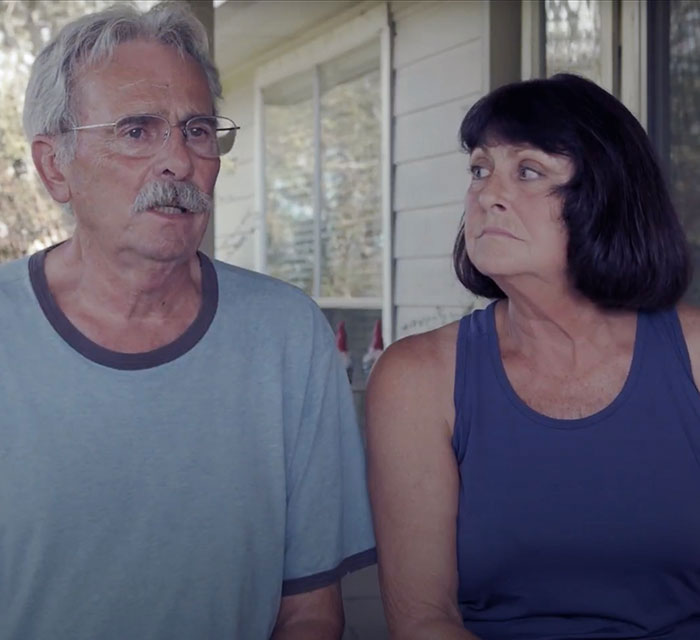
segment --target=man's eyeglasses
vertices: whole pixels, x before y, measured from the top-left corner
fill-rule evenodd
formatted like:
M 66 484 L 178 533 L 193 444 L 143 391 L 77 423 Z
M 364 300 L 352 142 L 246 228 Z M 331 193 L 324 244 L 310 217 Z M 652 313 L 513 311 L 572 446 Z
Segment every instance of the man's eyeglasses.
M 147 114 L 126 115 L 112 123 L 84 125 L 70 128 L 69 131 L 76 131 L 108 127 L 113 127 L 113 137 L 109 143 L 115 152 L 126 156 L 145 158 L 157 154 L 169 137 L 173 126 L 179 128 L 182 132 L 187 146 L 200 157 L 213 158 L 223 155 L 232 149 L 239 127 L 231 119 L 219 116 L 195 116 L 180 124 L 171 125 L 164 116 Z

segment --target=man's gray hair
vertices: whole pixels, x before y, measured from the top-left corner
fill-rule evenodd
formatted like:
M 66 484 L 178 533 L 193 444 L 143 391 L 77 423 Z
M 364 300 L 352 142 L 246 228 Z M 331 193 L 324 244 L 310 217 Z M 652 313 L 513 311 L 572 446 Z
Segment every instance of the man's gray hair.
M 109 61 L 118 45 L 137 39 L 151 40 L 175 47 L 182 56 L 188 54 L 201 66 L 206 76 L 213 105 L 221 95 L 221 86 L 218 73 L 209 55 L 207 34 L 204 28 L 187 7 L 179 3 L 163 2 L 142 13 L 129 4 L 118 4 L 99 12 L 86 15 L 65 25 L 56 36 L 40 53 L 34 62 L 25 96 L 23 123 L 25 134 L 30 142 L 36 134 L 58 135 L 79 124 L 74 113 L 72 92 L 75 75 L 83 65 L 89 66 Z M 59 145 L 59 162 L 69 162 L 73 157 L 75 145 L 75 132 Z

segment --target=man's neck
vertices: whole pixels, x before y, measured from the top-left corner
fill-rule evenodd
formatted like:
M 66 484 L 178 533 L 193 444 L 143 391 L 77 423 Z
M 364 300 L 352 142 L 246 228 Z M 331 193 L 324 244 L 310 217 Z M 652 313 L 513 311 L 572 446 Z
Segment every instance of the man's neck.
M 49 288 L 59 307 L 72 323 L 90 339 L 103 347 L 117 351 L 132 352 L 148 351 L 171 342 L 181 335 L 195 319 L 202 302 L 201 269 L 196 254 L 183 261 L 161 262 L 127 254 L 112 256 L 81 245 L 74 238 L 46 254 L 45 273 Z

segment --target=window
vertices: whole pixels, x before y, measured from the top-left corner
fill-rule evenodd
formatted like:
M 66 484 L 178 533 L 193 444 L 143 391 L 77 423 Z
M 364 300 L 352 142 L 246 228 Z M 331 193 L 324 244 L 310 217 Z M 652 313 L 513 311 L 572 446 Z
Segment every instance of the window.
M 384 228 L 383 165 L 386 123 L 384 113 L 386 100 L 382 93 L 381 40 L 377 38 L 262 86 L 260 108 L 263 187 L 264 194 L 260 201 L 264 209 L 263 271 L 294 284 L 317 300 L 334 330 L 344 322 L 353 369 L 353 386 L 358 414 L 362 414 L 362 399 L 366 376 L 362 369 L 362 356 L 370 344 L 375 323 L 382 318 L 385 305 L 386 232 Z
M 584 76 L 619 96 L 619 76 L 616 56 L 618 39 L 620 3 L 615 0 L 531 0 L 523 5 L 523 77 L 548 77 L 560 72 L 569 72 Z
M 689 302 L 700 303 L 700 279 L 697 275 L 700 263 L 700 184 L 697 179 L 700 174 L 700 2 L 696 0 L 677 0 L 671 3 L 648 3 L 648 16 L 649 48 L 648 52 L 649 74 L 648 90 L 649 130 L 667 177 L 673 201 L 686 230 L 691 247 L 696 275 L 687 296 Z
M 601 4 L 592 0 L 545 0 L 545 72 L 547 76 L 564 71 L 576 73 L 585 76 L 599 84 L 603 82 L 601 47 Z
M 361 305 L 381 308 L 382 282 L 381 135 L 381 100 L 379 82 L 379 46 L 374 43 L 263 89 L 265 133 L 265 197 L 268 273 L 295 284 L 317 299 L 322 306 L 354 306 Z

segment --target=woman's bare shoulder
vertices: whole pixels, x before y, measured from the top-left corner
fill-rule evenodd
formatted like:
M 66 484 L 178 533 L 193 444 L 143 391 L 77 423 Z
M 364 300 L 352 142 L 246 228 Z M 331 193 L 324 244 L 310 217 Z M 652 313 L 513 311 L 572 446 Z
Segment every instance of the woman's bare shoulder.
M 459 322 L 454 322 L 434 330 L 405 337 L 390 345 L 380 358 L 372 374 L 372 379 L 383 376 L 413 377 L 418 376 L 425 381 L 428 374 L 442 376 L 454 368 L 456 345 Z
M 686 303 L 682 303 L 677 306 L 677 313 L 685 331 L 687 326 L 690 331 L 700 335 L 700 307 L 694 306 Z
M 680 304 L 677 308 L 678 315 L 687 347 L 696 384 L 700 381 L 700 308 L 686 304 Z
M 700 350 L 700 308 L 683 303 L 676 308 L 686 342 L 690 350 L 695 349 Z
M 368 425 L 395 424 L 394 418 L 402 415 L 401 423 L 414 422 L 418 425 L 427 426 L 437 421 L 451 429 L 454 414 L 453 399 L 455 357 L 458 323 L 453 323 L 435 330 L 406 337 L 391 345 L 380 358 L 373 369 L 367 387 L 366 402 Z

